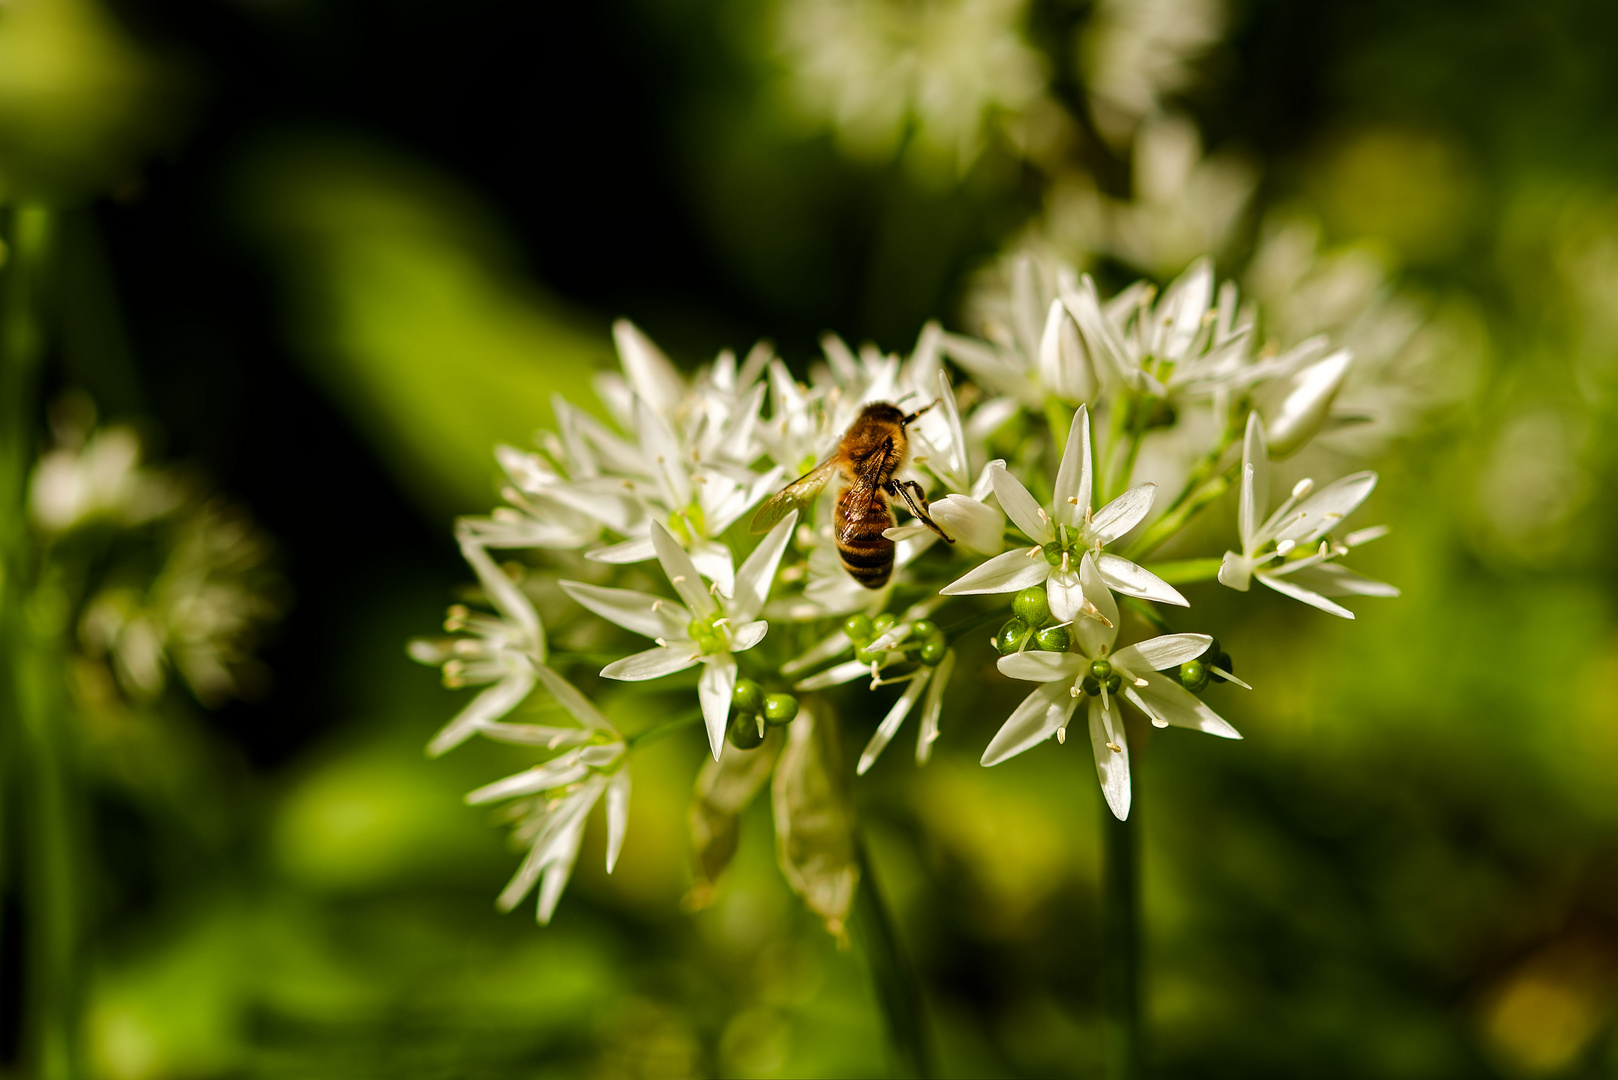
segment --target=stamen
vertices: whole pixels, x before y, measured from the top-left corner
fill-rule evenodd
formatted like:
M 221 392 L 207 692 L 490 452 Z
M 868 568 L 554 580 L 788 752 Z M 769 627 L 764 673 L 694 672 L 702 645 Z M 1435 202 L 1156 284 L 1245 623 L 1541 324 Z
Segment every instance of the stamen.
M 663 605 L 664 601 L 660 598 L 658 599 L 654 599 L 651 609 L 654 613 L 659 611 Z
M 671 578 L 671 583 L 677 585 L 685 581 L 687 577 L 684 575 L 679 575 Z
M 728 625 L 729 621 L 728 617 L 723 617 L 713 621 L 715 627 Z
M 1067 502 L 1071 505 L 1077 505 L 1078 501 L 1076 496 L 1069 496 Z
M 1041 520 L 1047 522 L 1050 520 L 1049 516 L 1044 508 L 1042 507 L 1036 509 Z
M 1069 572 L 1070 568 L 1070 553 L 1064 549 L 1062 555 L 1062 561 L 1061 568 L 1063 572 Z
M 1277 543 L 1276 554 L 1284 556 L 1296 547 L 1296 541 L 1291 539 L 1287 539 Z
M 660 647 L 668 647 L 667 641 L 661 637 L 655 637 L 654 642 Z
M 1108 742 L 1106 745 L 1109 749 L 1115 753 L 1122 753 L 1122 747 L 1118 744 L 1114 742 Z
M 1292 490 L 1291 497 L 1296 500 L 1304 497 L 1313 489 L 1314 483 L 1311 478 L 1304 478 L 1297 483 Z
M 1034 558 L 1040 555 L 1042 551 L 1041 547 L 1036 545 L 1028 550 L 1026 556 L 1030 558 Z
M 1066 731 L 1066 725 L 1058 728 L 1056 732 L 1058 743 L 1065 745 Z

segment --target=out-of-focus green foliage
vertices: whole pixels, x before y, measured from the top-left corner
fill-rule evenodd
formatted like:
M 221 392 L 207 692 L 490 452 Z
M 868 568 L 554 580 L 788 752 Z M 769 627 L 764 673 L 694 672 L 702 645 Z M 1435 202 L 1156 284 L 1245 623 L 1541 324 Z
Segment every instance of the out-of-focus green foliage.
M 417 162 L 334 136 L 277 139 L 251 156 L 242 171 L 241 213 L 279 266 L 292 334 L 308 369 L 384 451 L 403 491 L 433 510 L 471 510 L 487 501 L 492 446 L 498 441 L 527 446 L 538 427 L 552 426 L 551 393 L 586 402 L 594 364 L 610 357 L 605 334 L 595 335 L 521 274 L 511 242 L 467 194 Z

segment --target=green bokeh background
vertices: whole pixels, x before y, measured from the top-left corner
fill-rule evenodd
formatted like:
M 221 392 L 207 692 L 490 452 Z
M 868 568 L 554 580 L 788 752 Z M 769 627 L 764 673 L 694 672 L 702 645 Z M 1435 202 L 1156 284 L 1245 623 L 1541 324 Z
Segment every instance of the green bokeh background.
M 64 326 L 56 382 L 88 386 L 115 415 L 145 415 L 260 512 L 279 535 L 299 614 L 271 654 L 278 690 L 211 720 L 177 706 L 118 730 L 85 730 L 95 918 L 82 1040 L 87 1073 L 112 1080 L 221 1077 L 863 1076 L 888 1067 L 865 965 L 803 912 L 776 872 L 767 805 L 755 805 L 717 904 L 689 915 L 685 814 L 701 739 L 667 738 L 637 757 L 629 836 L 616 873 L 603 874 L 598 821 L 552 927 L 492 909 L 516 858 L 461 793 L 530 762 L 520 750 L 477 743 L 430 763 L 420 749 L 459 701 L 402 654 L 405 637 L 434 629 L 460 578 L 448 522 L 494 501 L 491 447 L 549 425 L 552 393 L 588 403 L 591 373 L 611 364 L 608 319 L 631 316 L 687 365 L 769 333 L 802 371 L 823 328 L 902 350 L 928 317 L 959 328 L 967 280 L 1038 206 L 1038 177 L 993 150 L 962 178 L 849 160 L 774 105 L 763 6 L 626 0 L 552 19 L 503 2 L 309 0 L 215 9 L 15 0 L 0 9 L 0 195 L 62 206 Z M 1257 691 L 1214 690 L 1214 703 L 1246 736 L 1239 744 L 1160 732 L 1136 753 L 1137 810 L 1144 833 L 1150 1059 L 1164 1077 L 1608 1077 L 1618 1071 L 1618 560 L 1612 540 L 1618 340 L 1618 15 L 1598 0 L 1291 4 L 1251 0 L 1179 106 L 1262 169 L 1256 205 L 1314 216 L 1331 244 L 1369 244 L 1410 292 L 1468 325 L 1459 400 L 1389 446 L 1365 522 L 1393 525 L 1360 566 L 1405 591 L 1341 623 L 1277 597 L 1195 586 L 1189 597 Z M 921 973 L 946 1075 L 1098 1076 L 1104 1050 L 1096 994 L 1100 802 L 1083 746 L 1048 746 L 991 771 L 975 763 L 1013 694 L 988 677 L 989 648 L 963 655 L 934 762 L 918 771 L 902 746 L 854 788 L 880 879 Z M 664 701 L 608 689 L 573 671 L 631 729 Z M 1037 4 L 1032 36 L 1055 49 L 1084 4 Z M 220 251 L 234 307 L 188 292 Z M 874 717 L 848 721 L 851 747 Z

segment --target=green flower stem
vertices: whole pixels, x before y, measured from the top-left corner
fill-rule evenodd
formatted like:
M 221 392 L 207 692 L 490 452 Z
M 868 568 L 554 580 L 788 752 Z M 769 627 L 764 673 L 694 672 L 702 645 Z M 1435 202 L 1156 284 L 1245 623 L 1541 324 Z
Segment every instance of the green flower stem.
M 1111 1080 L 1135 1080 L 1142 1072 L 1141 983 L 1141 928 L 1139 874 L 1139 784 L 1133 792 L 1134 805 L 1130 819 L 1119 821 L 1106 806 L 1102 805 L 1103 831 L 1102 996 L 1106 1028 L 1106 1076 Z
M 7 872 L 21 869 L 25 984 L 22 1052 L 25 1074 L 49 1080 L 74 1076 L 79 989 L 81 918 L 77 881 L 81 846 L 74 816 L 72 752 L 63 723 L 59 612 L 63 603 L 53 582 L 36 588 L 37 563 L 31 551 L 26 522 L 26 487 L 39 412 L 38 380 L 44 354 L 44 330 L 39 314 L 40 279 L 50 254 L 54 218 L 43 208 L 24 206 L 0 213 L 0 236 L 7 244 L 5 265 L 0 266 L 0 758 L 4 763 L 4 809 L 18 816 L 16 859 Z
M 855 891 L 852 923 L 870 968 L 879 1006 L 882 1012 L 899 1076 L 927 1079 L 936 1075 L 928 1043 L 923 1002 L 919 981 L 897 938 L 892 918 L 883 902 L 863 840 L 856 834 L 854 847 L 861 879 Z
M 1139 562 L 1182 529 L 1186 523 L 1207 505 L 1223 496 L 1230 486 L 1229 478 L 1222 474 L 1206 480 L 1189 499 L 1176 501 L 1175 505 L 1152 525 L 1123 553 L 1123 557 L 1132 561 Z
M 1146 564 L 1146 568 L 1168 584 L 1175 585 L 1196 583 L 1216 579 L 1222 562 L 1221 558 L 1199 558 Z

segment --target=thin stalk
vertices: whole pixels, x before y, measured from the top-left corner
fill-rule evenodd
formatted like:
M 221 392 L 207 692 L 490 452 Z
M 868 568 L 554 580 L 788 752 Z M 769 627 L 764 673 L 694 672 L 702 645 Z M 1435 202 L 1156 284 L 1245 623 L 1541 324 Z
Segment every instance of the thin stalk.
M 936 1075 L 928 1041 L 922 996 L 919 981 L 897 938 L 892 918 L 882 899 L 864 843 L 856 834 L 855 853 L 861 880 L 855 892 L 853 924 L 870 967 L 879 1006 L 882 1012 L 899 1077 L 929 1078 Z
M 1136 784 L 1131 818 L 1119 821 L 1106 806 L 1102 805 L 1103 835 L 1102 997 L 1106 1026 L 1106 1074 L 1109 1080 L 1135 1080 L 1142 1074 L 1140 869 L 1138 828 L 1140 791 Z

